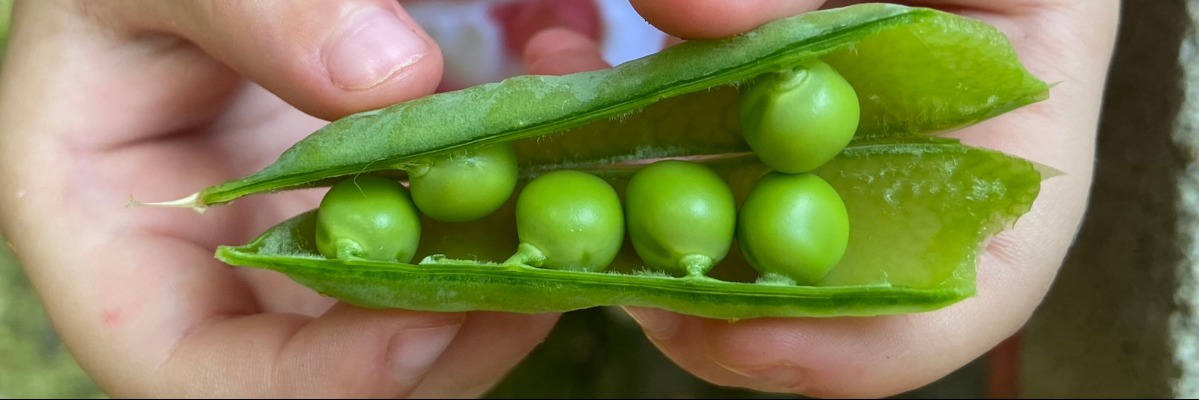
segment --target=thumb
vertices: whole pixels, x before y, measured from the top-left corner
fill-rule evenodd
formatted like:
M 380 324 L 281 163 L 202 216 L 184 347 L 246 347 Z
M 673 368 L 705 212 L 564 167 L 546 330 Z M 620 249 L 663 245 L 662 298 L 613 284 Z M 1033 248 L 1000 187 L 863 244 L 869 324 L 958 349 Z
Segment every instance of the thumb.
M 440 81 L 443 63 L 441 52 L 435 43 L 394 0 L 369 0 L 331 1 L 308 0 L 281 2 L 240 2 L 218 1 L 186 2 L 149 2 L 157 11 L 145 14 L 149 24 L 162 24 L 161 28 L 183 36 L 239 72 L 304 112 L 329 120 L 351 113 L 380 107 L 432 93 Z

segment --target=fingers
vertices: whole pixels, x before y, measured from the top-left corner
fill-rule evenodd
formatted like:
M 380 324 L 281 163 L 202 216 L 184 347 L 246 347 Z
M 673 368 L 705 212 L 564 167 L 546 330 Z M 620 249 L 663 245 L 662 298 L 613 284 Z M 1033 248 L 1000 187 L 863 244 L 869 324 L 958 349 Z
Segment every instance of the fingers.
M 370 310 L 339 304 L 317 319 L 285 314 L 260 314 L 215 321 L 186 336 L 159 370 L 154 391 L 146 394 L 155 397 L 294 397 L 317 398 L 475 397 L 484 393 L 537 344 L 541 342 L 556 321 L 557 315 L 527 315 L 492 313 L 439 313 L 396 310 Z
M 596 42 L 586 35 L 572 30 L 559 28 L 550 28 L 539 32 L 531 38 L 525 48 L 523 61 L 526 69 L 530 74 L 551 75 L 562 75 L 577 72 L 597 70 L 610 67 L 604 60 Z
M 342 304 L 316 319 L 282 314 L 262 314 L 225 319 L 201 326 L 182 340 L 159 370 L 154 397 L 166 394 L 182 397 L 264 397 L 403 397 L 414 389 L 453 339 L 467 316 L 459 313 L 444 314 L 401 311 L 366 310 Z
M 410 396 L 416 398 L 477 398 L 483 395 L 504 377 L 539 344 L 543 342 L 557 321 L 560 314 L 555 313 L 531 315 L 490 312 L 472 312 L 460 329 L 450 348 L 445 352 Z
M 324 119 L 332 119 L 354 112 L 376 108 L 432 93 L 441 78 L 442 58 L 439 48 L 394 0 L 352 0 L 347 1 L 253 2 L 202 1 L 192 2 L 148 2 L 144 11 L 121 17 L 134 20 L 133 24 L 149 30 L 163 30 L 181 35 L 299 109 Z
M 825 0 L 756 0 L 738 1 L 716 0 L 681 1 L 673 0 L 631 0 L 633 7 L 649 22 L 668 34 L 685 39 L 703 39 L 723 37 L 745 32 L 772 20 L 818 9 Z

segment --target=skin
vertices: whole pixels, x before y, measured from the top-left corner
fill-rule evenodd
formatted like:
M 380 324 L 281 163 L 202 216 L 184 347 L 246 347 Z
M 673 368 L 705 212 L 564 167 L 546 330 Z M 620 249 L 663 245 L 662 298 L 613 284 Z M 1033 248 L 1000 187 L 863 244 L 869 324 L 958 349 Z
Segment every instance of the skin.
M 64 342 L 87 372 L 113 397 L 235 396 L 468 397 L 481 395 L 547 335 L 557 316 L 364 310 L 332 302 L 273 273 L 228 268 L 211 257 L 216 244 L 241 243 L 279 221 L 317 205 L 320 193 L 304 191 L 248 198 L 204 215 L 176 209 L 121 209 L 131 192 L 148 201 L 178 198 L 202 186 L 255 171 L 326 120 L 428 94 L 439 84 L 442 54 L 395 2 L 379 0 L 266 2 L 40 1 L 17 1 L 10 46 L 0 80 L 0 226 L 41 296 Z M 659 348 L 684 369 L 714 384 L 827 397 L 881 397 L 923 386 L 972 361 L 1023 325 L 1051 284 L 1082 217 L 1090 184 L 1098 113 L 1117 23 L 1117 0 L 942 0 L 913 2 L 987 20 L 1009 35 L 1030 71 L 1054 85 L 1051 99 L 952 134 L 970 144 L 1002 150 L 1066 172 L 1046 182 L 1033 210 L 989 244 L 979 263 L 977 296 L 937 312 L 876 318 L 762 319 L 729 323 L 645 309 L 628 309 Z M 648 21 L 680 39 L 720 37 L 743 32 L 770 20 L 841 3 L 790 0 L 639 0 L 632 2 Z M 525 46 L 525 65 L 531 73 L 557 74 L 605 68 L 594 41 L 570 30 L 548 29 L 533 36 Z M 397 26 L 369 41 L 367 26 Z

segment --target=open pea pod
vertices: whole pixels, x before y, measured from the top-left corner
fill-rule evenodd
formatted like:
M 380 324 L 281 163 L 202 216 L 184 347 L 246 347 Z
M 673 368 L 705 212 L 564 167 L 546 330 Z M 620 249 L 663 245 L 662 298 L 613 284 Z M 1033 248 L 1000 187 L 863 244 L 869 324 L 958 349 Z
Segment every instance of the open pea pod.
M 741 202 L 749 186 L 768 169 L 754 157 L 741 135 L 737 85 L 754 77 L 820 59 L 841 73 L 860 98 L 861 120 L 851 145 L 832 161 L 815 171 L 838 191 L 848 207 L 851 239 L 845 256 L 821 282 L 807 287 L 773 277 L 740 279 L 734 271 L 744 270 L 744 260 L 732 255 L 707 277 L 678 277 L 642 271 L 635 256 L 619 256 L 611 273 L 546 270 L 502 261 L 516 249 L 509 207 L 472 226 L 427 222 L 421 245 L 427 256 L 420 264 L 325 259 L 313 245 L 314 216 L 308 212 L 279 225 L 245 246 L 220 246 L 216 256 L 229 264 L 274 269 L 319 292 L 357 305 L 445 311 L 490 310 L 517 312 L 564 311 L 602 305 L 641 305 L 701 316 L 733 319 L 772 316 L 874 315 L 932 310 L 974 294 L 974 269 L 983 241 L 1029 210 L 1043 178 L 1036 166 L 1018 158 L 925 135 L 969 125 L 1048 97 L 1048 86 L 1024 70 L 1003 34 L 980 22 L 928 9 L 869 4 L 811 13 L 770 23 L 751 32 L 722 40 L 687 42 L 611 69 L 558 77 L 527 76 L 428 97 L 336 120 L 286 151 L 275 163 L 253 175 L 212 186 L 175 204 L 204 208 L 253 194 L 327 184 L 346 175 L 411 168 L 444 153 L 499 142 L 514 142 L 524 178 L 557 168 L 585 169 L 608 179 L 618 190 L 641 160 L 676 157 L 702 160 L 726 177 Z M 478 246 L 475 262 L 437 256 L 439 244 Z M 453 240 L 461 232 L 485 235 L 488 240 Z
M 650 306 L 700 316 L 735 319 L 769 316 L 821 316 L 872 315 L 924 311 L 949 304 L 974 294 L 974 267 L 980 242 L 1029 209 L 1039 190 L 1041 175 L 1035 165 L 992 151 L 966 147 L 951 140 L 909 137 L 905 139 L 857 142 L 836 159 L 815 172 L 836 188 L 846 202 L 851 222 L 851 237 L 846 256 L 827 277 L 815 286 L 798 286 L 783 279 L 768 277 L 746 282 L 699 277 L 677 277 L 642 271 L 635 257 L 618 257 L 612 272 L 600 273 L 537 269 L 520 264 L 450 259 L 431 254 L 418 264 L 352 260 L 331 260 L 318 255 L 314 242 L 315 216 L 310 211 L 273 228 L 246 246 L 219 248 L 217 257 L 230 264 L 274 269 L 319 292 L 360 306 L 444 311 L 489 310 L 530 313 L 572 310 L 602 305 Z M 750 156 L 712 161 L 710 166 L 738 182 L 749 182 L 768 170 Z M 514 231 L 504 210 L 484 222 L 494 237 L 512 236 Z M 619 187 L 628 178 L 623 169 L 595 170 Z M 715 269 L 744 270 L 744 261 L 731 256 Z M 471 242 L 482 249 L 496 239 Z M 433 231 L 453 226 L 428 222 Z M 514 242 L 498 251 L 515 251 Z

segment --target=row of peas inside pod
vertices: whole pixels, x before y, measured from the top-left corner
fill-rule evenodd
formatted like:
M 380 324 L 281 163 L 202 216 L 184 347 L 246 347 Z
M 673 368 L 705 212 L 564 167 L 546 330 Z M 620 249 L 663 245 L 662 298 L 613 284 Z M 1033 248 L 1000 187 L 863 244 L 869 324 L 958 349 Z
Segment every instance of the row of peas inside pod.
M 723 177 L 700 162 L 688 160 L 660 160 L 638 167 L 619 192 L 604 178 L 579 170 L 564 169 L 539 174 L 520 188 L 516 154 L 509 143 L 491 144 L 412 164 L 407 170 L 408 186 L 383 175 L 358 175 L 342 180 L 329 190 L 317 211 L 316 248 L 327 258 L 359 258 L 410 263 L 421 251 L 422 217 L 468 230 L 492 231 L 491 226 L 470 226 L 472 222 L 506 213 L 514 219 L 519 250 L 504 262 L 551 269 L 602 272 L 608 270 L 629 241 L 644 271 L 704 279 L 712 268 L 727 258 L 736 240 L 745 261 L 763 277 L 811 285 L 826 275 L 844 255 L 849 237 L 849 216 L 837 190 L 811 172 L 833 158 L 851 141 L 859 121 L 859 103 L 853 89 L 835 70 L 818 60 L 796 68 L 763 75 L 742 85 L 739 104 L 743 137 L 758 158 L 772 171 L 758 177 L 739 208 L 732 189 Z

